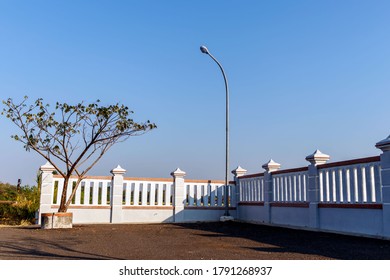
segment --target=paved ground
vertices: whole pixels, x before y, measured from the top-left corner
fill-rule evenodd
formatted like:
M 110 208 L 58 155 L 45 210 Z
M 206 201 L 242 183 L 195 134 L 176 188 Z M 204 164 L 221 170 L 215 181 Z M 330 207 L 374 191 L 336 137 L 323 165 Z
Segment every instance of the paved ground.
M 233 222 L 223 223 L 165 224 L 158 224 L 136 225 L 132 224 L 120 225 L 84 225 L 76 226 L 72 229 L 54 230 L 42 230 L 34 226 L 30 227 L 0 227 L 0 259 L 62 259 L 66 260 L 79 259 L 87 259 L 91 260 L 102 259 L 245 259 L 265 259 L 270 260 L 299 259 L 385 259 L 390 260 L 390 241 L 354 237 L 333 234 L 304 231 Z

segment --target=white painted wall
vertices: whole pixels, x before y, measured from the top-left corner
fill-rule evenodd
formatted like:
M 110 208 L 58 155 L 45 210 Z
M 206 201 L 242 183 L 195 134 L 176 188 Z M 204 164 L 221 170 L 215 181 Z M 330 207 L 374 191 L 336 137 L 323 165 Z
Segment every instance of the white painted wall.
M 87 177 L 81 182 L 79 187 L 68 211 L 73 213 L 73 223 L 149 223 L 174 222 L 218 221 L 224 212 L 223 198 L 225 194 L 222 182 L 207 180 L 184 180 L 185 173 L 179 169 L 172 172 L 173 179 L 137 178 L 124 178 L 125 170 L 119 166 L 111 171 L 113 176 L 105 176 Z M 41 167 L 43 177 L 40 213 L 48 213 L 57 212 L 63 187 L 63 178 L 53 175 L 53 167 L 47 164 Z M 231 206 L 236 206 L 236 191 L 234 186 L 229 186 L 229 193 L 233 194 L 230 201 Z M 77 179 L 71 179 L 67 187 L 69 195 Z M 233 209 L 232 215 L 236 213 Z
M 329 156 L 317 151 L 305 158 L 311 163 L 307 169 L 301 168 L 297 171 L 278 171 L 278 164 L 272 160 L 263 166 L 266 171 L 258 176 L 240 174 L 236 179 L 236 183 L 240 200 L 237 209 L 239 220 L 274 225 L 335 232 L 340 233 L 385 238 L 390 239 L 390 136 L 377 143 L 376 147 L 382 150 L 381 156 L 339 163 L 325 164 Z M 268 196 L 264 194 L 257 194 L 259 182 L 264 182 L 263 192 L 269 191 Z M 264 204 L 249 204 L 262 201 Z
M 229 186 L 231 215 L 242 221 L 335 232 L 349 234 L 390 238 L 390 136 L 377 143 L 376 147 L 382 150 L 380 157 L 350 161 L 346 163 L 325 164 L 329 156 L 317 151 L 305 158 L 311 163 L 307 168 L 279 171 L 280 165 L 272 160 L 263 165 L 265 173 L 245 176 L 246 170 L 240 167 L 234 170 L 236 186 Z M 84 179 L 69 210 L 74 213 L 74 223 L 141 223 L 176 222 L 218 221 L 224 213 L 223 197 L 225 192 L 221 182 L 184 180 L 186 173 L 178 169 L 171 173 L 173 179 L 123 178 L 125 170 L 119 167 L 112 170 L 113 177 L 91 177 Z M 57 210 L 62 184 L 62 179 L 52 175 L 53 167 L 47 164 L 41 166 L 42 176 L 42 183 L 40 213 L 51 213 Z M 71 180 L 67 190 L 73 189 Z

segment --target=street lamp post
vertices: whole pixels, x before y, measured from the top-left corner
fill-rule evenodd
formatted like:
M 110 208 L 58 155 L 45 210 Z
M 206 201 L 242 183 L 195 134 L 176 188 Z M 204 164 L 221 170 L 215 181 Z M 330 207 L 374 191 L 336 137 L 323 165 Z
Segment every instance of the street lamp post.
M 226 151 L 225 156 L 226 154 L 225 167 L 225 189 L 224 193 L 225 201 L 224 200 L 225 211 L 224 216 L 221 217 L 221 221 L 231 220 L 234 219 L 230 216 L 229 209 L 228 190 L 229 182 L 228 178 L 229 170 L 229 99 L 228 82 L 224 70 L 222 66 L 216 59 L 208 50 L 205 46 L 201 46 L 200 48 L 201 52 L 208 55 L 216 62 L 220 69 L 224 78 L 226 95 Z

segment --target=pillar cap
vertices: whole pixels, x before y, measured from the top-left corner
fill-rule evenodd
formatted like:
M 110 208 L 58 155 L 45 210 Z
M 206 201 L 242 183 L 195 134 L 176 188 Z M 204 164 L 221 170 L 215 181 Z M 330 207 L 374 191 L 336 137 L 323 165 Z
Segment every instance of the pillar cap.
M 386 151 L 390 151 L 390 134 L 387 138 L 382 140 L 377 143 L 376 143 L 375 147 L 382 150 L 383 152 Z
M 320 165 L 326 163 L 330 158 L 330 156 L 321 152 L 321 151 L 317 149 L 315 152 L 307 156 L 308 157 L 304 158 L 312 164 L 316 166 L 316 165 Z
M 40 170 L 46 172 L 52 172 L 56 170 L 54 166 L 47 161 L 45 164 L 40 167 Z
M 262 168 L 269 172 L 278 171 L 276 170 L 280 169 L 281 164 L 277 163 L 271 159 L 268 162 L 262 165 Z
M 181 170 L 179 169 L 181 168 L 177 168 L 175 171 L 171 172 L 171 176 L 176 177 L 184 177 L 186 174 L 187 173 Z
M 111 173 L 114 175 L 122 175 L 126 173 L 126 171 L 127 170 L 123 169 L 119 164 L 115 169 L 111 170 Z
M 247 170 L 242 168 L 243 167 L 239 166 L 237 168 L 231 171 L 231 173 L 235 175 L 237 177 L 238 177 L 242 176 L 246 174 Z

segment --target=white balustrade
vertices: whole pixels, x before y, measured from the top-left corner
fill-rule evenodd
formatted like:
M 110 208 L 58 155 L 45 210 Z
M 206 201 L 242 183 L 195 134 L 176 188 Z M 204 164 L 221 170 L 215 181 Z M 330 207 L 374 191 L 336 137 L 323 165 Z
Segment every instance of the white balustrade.
M 81 181 L 79 186 L 72 201 L 71 205 L 78 206 L 83 205 L 87 205 L 96 206 L 101 205 L 105 206 L 110 204 L 110 193 L 111 179 L 90 179 L 88 178 Z M 53 205 L 59 205 L 60 203 L 63 186 L 64 179 L 56 177 L 54 179 L 54 188 L 52 189 Z M 69 198 L 74 188 L 76 183 L 76 179 L 70 179 L 67 188 L 67 198 Z
M 193 182 L 186 182 L 185 186 L 186 200 L 186 205 L 193 207 L 220 207 L 224 206 L 225 189 L 224 185 L 216 183 L 208 182 L 203 183 Z M 229 204 L 232 205 L 235 203 L 234 198 L 231 194 L 235 193 L 235 185 L 229 185 L 228 190 L 230 196 L 230 200 Z
M 296 172 L 280 174 L 276 174 L 272 176 L 273 184 L 273 201 L 278 202 L 303 202 L 307 201 L 306 190 L 307 192 L 307 185 L 308 171 L 299 171 L 301 172 Z
M 157 182 L 152 181 L 125 180 L 123 187 L 123 206 L 168 206 L 172 204 L 173 187 L 173 183 L 166 181 Z M 110 205 L 110 192 L 111 180 L 107 179 L 85 179 L 81 181 L 71 205 L 78 205 L 105 206 Z M 64 178 L 54 178 L 54 188 L 52 189 L 53 201 L 53 205 L 59 205 L 60 203 Z M 67 195 L 68 199 L 75 185 L 76 180 L 70 180 L 68 186 Z M 201 202 L 197 202 L 198 207 Z
M 150 181 L 128 180 L 124 179 L 123 200 L 123 206 L 170 206 L 172 201 L 173 189 L 173 183 L 166 181 Z
M 319 178 L 320 202 L 345 203 L 376 203 L 381 202 L 380 166 L 380 162 L 371 162 L 369 163 L 357 164 L 345 166 L 319 169 Z
M 245 178 L 243 178 L 239 180 L 240 200 L 242 202 L 260 202 L 264 201 L 264 178 L 262 175 L 261 177 Z

